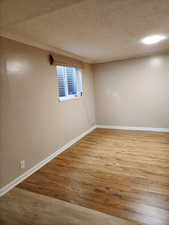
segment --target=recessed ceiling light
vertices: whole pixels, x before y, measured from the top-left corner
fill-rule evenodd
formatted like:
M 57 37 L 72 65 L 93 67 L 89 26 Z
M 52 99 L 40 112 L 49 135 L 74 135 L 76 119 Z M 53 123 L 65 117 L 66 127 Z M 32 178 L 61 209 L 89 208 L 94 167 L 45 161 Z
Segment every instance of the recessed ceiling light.
M 148 36 L 142 39 L 141 41 L 144 45 L 145 44 L 149 45 L 157 43 L 167 38 L 165 35 L 150 35 L 152 36 Z

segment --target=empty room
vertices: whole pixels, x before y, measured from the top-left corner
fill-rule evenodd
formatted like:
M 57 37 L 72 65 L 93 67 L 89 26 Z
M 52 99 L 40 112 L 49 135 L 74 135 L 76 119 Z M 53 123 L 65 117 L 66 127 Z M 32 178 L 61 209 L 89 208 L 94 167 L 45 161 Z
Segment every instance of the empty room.
M 169 225 L 169 0 L 28 0 L 0 0 L 0 7 L 0 225 Z

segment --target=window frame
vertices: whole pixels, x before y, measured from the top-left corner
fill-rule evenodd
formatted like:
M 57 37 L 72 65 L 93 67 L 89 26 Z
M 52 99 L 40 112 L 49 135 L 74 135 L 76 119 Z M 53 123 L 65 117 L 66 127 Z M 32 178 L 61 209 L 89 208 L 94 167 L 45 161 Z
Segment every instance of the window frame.
M 62 72 L 67 75 L 65 76 L 64 77 L 64 82 L 65 92 L 65 96 L 59 96 L 59 83 L 57 71 L 57 65 L 56 67 L 56 73 L 57 81 L 58 93 L 58 97 L 60 102 L 69 100 L 74 99 L 80 99 L 78 98 L 82 97 L 83 93 L 83 86 L 82 73 L 82 69 L 76 68 L 77 67 L 73 67 L 71 68 L 75 68 L 76 72 L 77 86 L 77 94 L 74 94 L 70 95 L 68 89 L 68 83 L 67 74 L 65 73 L 66 70 L 66 67 L 70 67 L 68 66 L 61 66 L 63 67 L 62 70 L 65 70 L 65 71 Z

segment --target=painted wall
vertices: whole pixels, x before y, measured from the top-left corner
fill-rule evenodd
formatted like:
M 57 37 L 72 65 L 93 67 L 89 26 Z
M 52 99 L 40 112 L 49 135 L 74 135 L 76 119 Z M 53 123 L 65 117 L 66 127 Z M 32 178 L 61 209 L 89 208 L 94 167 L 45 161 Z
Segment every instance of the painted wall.
M 169 128 L 169 55 L 160 55 L 162 56 L 147 57 L 136 59 L 100 64 L 94 65 L 94 78 L 96 102 L 96 122 L 101 125 L 132 126 L 137 126 L 159 128 Z
M 0 188 L 20 175 L 26 170 L 30 168 L 54 152 L 60 147 L 81 134 L 95 124 L 94 100 L 93 91 L 93 76 L 91 66 L 86 64 L 83 73 L 83 84 L 84 96 L 78 99 L 61 102 L 58 101 L 58 94 L 55 67 L 48 64 L 48 52 L 10 40 L 4 38 L 0 38 L 0 86 L 0 142 Z M 26 169 L 22 171 L 19 167 L 19 160 L 26 159 Z

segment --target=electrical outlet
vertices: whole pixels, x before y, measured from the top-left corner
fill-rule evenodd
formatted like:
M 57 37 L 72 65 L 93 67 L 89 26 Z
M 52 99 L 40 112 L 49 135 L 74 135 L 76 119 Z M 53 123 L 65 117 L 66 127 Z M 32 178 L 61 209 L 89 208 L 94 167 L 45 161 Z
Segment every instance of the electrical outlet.
M 24 169 L 25 167 L 25 160 L 21 160 L 20 163 L 20 169 Z

